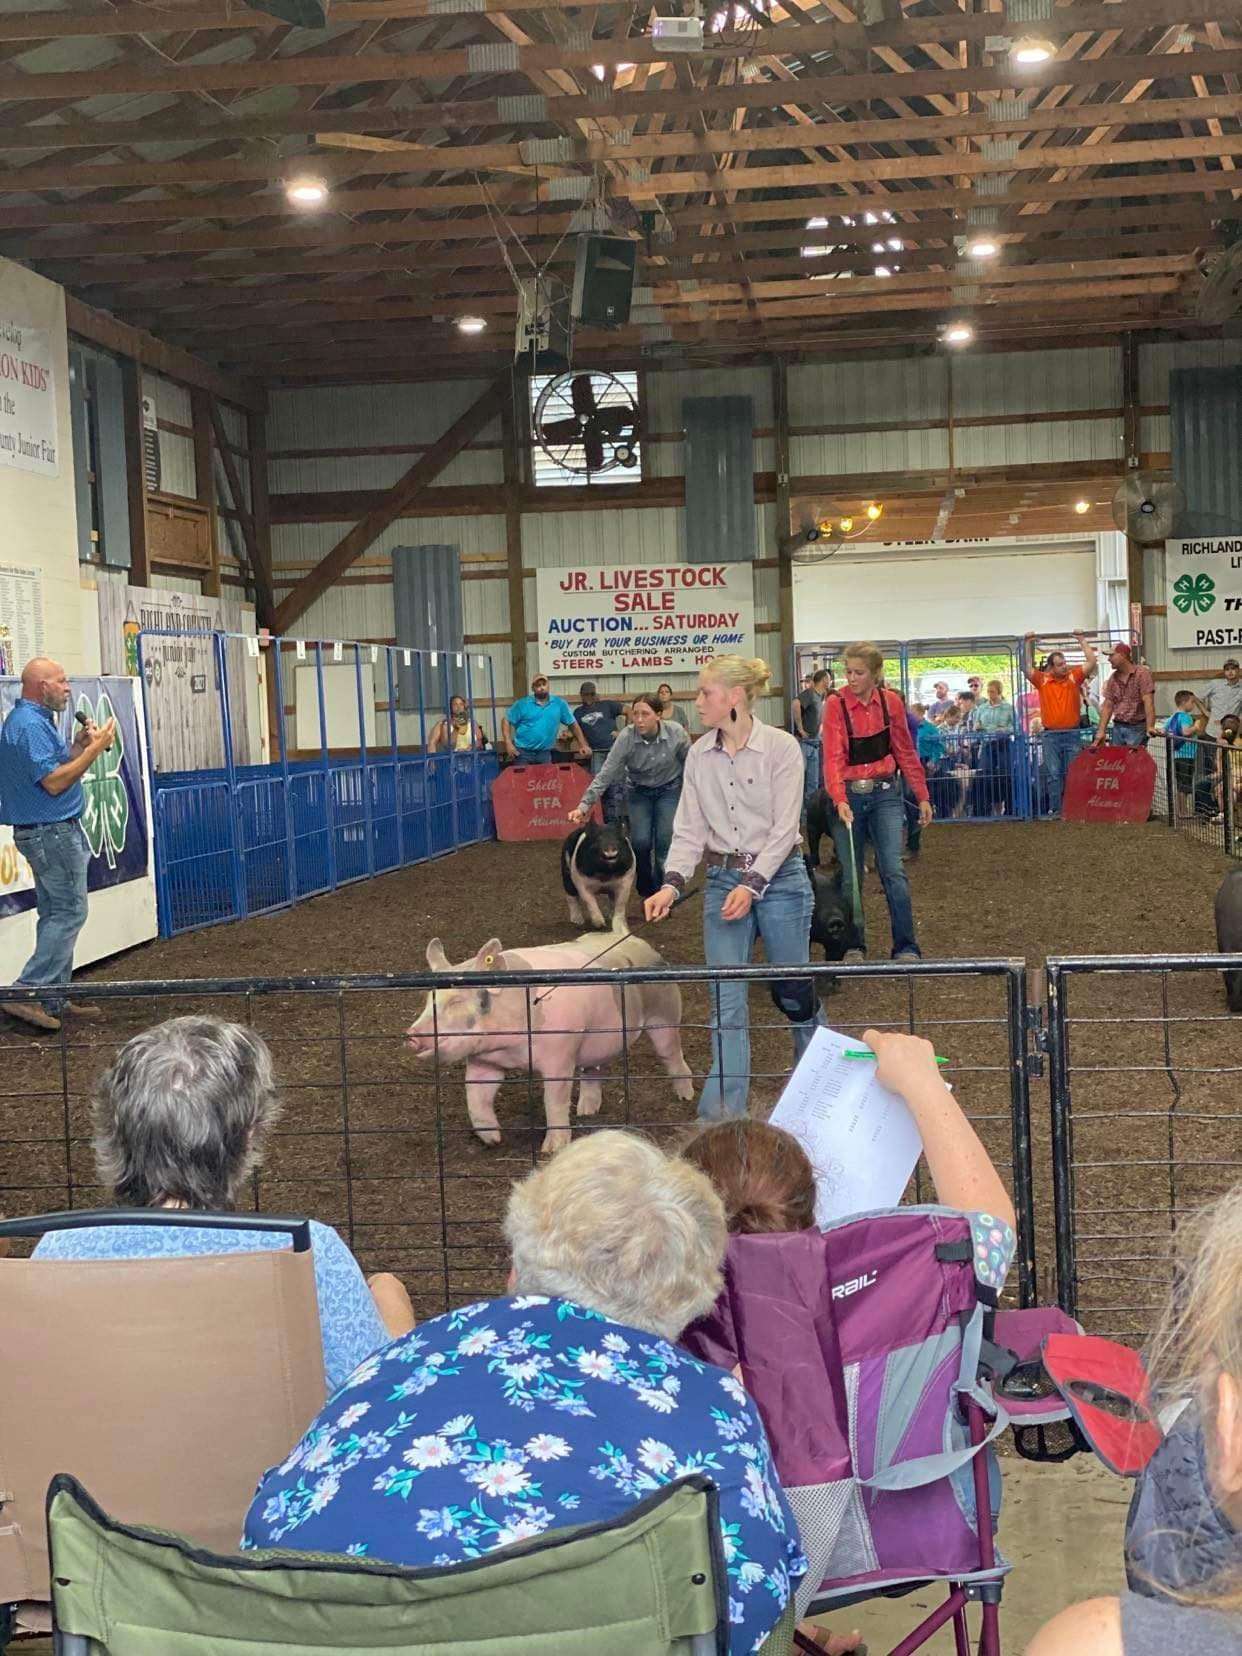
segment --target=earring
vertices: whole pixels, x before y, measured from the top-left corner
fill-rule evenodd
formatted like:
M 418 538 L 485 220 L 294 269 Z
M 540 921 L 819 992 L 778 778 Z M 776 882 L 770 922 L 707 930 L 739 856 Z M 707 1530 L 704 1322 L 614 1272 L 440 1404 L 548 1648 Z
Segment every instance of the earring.
M 736 723 L 738 715 L 736 707 L 730 709 L 730 721 Z

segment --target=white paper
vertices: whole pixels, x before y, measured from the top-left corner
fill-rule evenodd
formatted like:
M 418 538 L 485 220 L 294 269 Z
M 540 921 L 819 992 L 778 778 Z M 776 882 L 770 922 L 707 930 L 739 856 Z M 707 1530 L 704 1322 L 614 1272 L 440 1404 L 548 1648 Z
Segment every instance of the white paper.
M 332 642 L 332 661 L 339 664 L 343 658 L 343 642 L 338 640 Z
M 804 1147 L 815 1171 L 817 1188 L 816 1221 L 819 1226 L 860 1213 L 897 1207 L 923 1148 L 918 1130 L 905 1100 L 878 1084 L 874 1062 L 842 1058 L 842 1052 L 865 1050 L 860 1040 L 820 1026 L 793 1073 L 770 1117 L 770 1123 L 791 1133 Z
M 257 659 L 260 652 L 260 642 L 258 637 L 247 635 L 246 640 L 246 650 L 249 657 Z
M 374 645 L 370 645 L 370 659 L 373 665 L 378 662 L 378 646 Z
M 434 669 L 438 664 L 438 652 L 432 651 L 430 654 L 430 664 Z
M 412 651 L 408 649 L 404 649 L 402 652 L 403 658 L 403 665 L 408 668 L 411 664 Z
M 295 658 L 297 662 L 304 662 L 306 659 L 306 641 L 300 638 L 295 640 Z
M 459 652 L 455 654 L 455 664 L 457 668 L 461 668 L 463 665 L 463 654 Z

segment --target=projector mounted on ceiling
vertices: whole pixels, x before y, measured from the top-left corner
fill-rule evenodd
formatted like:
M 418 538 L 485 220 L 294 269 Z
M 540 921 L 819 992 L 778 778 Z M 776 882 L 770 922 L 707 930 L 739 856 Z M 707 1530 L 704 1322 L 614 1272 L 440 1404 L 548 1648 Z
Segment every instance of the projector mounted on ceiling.
M 326 26 L 331 0 L 242 0 L 248 8 L 270 16 L 281 22 L 299 27 L 312 28 L 322 28 Z

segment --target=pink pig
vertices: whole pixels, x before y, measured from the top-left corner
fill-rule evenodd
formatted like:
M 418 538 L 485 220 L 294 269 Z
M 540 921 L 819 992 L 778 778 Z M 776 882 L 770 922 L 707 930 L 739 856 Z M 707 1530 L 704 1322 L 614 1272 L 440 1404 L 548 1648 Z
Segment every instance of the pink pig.
M 693 1082 L 680 1045 L 681 997 L 677 984 L 568 984 L 546 988 L 464 986 L 432 991 L 420 1015 L 407 1032 L 407 1046 L 423 1059 L 438 1052 L 441 1063 L 465 1062 L 466 1098 L 471 1125 L 483 1143 L 498 1143 L 501 1135 L 493 1100 L 508 1071 L 534 1071 L 542 1076 L 547 1130 L 541 1149 L 546 1154 L 568 1142 L 572 1084 L 579 1071 L 578 1116 L 597 1113 L 602 1097 L 599 1066 L 620 1054 L 644 1030 L 673 1081 L 676 1097 L 687 1101 L 694 1096 Z M 473 960 L 451 967 L 437 938 L 426 949 L 432 971 L 505 971 L 586 969 L 599 954 L 598 934 L 575 942 L 504 952 L 498 938 L 485 943 Z M 656 951 L 636 937 L 627 936 L 605 955 L 609 967 L 654 968 L 666 964 Z

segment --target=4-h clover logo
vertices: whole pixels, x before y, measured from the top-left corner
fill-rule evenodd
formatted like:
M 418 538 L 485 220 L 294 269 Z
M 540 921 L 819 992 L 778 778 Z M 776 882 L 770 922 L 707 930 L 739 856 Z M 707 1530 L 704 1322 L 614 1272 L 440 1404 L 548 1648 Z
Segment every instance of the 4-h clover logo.
M 129 820 L 129 801 L 121 770 L 124 753 L 122 726 L 118 720 L 112 749 L 99 754 L 83 778 L 85 802 L 81 822 L 93 858 L 105 854 L 110 868 L 114 869 L 125 842 Z M 102 692 L 96 705 L 84 693 L 78 696 L 77 709 L 101 727 L 114 716 L 114 709 L 107 692 Z
M 1216 602 L 1215 582 L 1206 574 L 1195 575 L 1183 574 L 1173 585 L 1173 604 L 1181 614 L 1205 614 L 1213 608 Z

